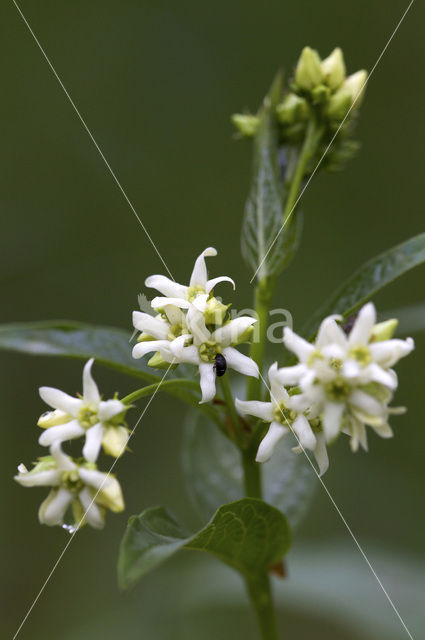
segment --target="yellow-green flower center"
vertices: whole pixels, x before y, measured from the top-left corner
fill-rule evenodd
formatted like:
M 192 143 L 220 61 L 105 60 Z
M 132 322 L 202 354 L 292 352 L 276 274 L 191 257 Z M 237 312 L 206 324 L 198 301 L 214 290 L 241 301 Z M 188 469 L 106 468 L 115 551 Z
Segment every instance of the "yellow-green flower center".
M 357 361 L 362 367 L 366 366 L 372 362 L 372 357 L 369 348 L 365 346 L 360 345 L 352 348 L 349 353 L 349 356 Z
M 204 294 L 206 293 L 205 289 L 202 287 L 198 285 L 194 286 L 190 286 L 188 290 L 188 294 L 187 297 L 189 302 L 193 302 L 199 295 Z
M 201 344 L 198 349 L 199 355 L 202 361 L 209 363 L 214 362 L 216 355 L 222 351 L 219 344 L 213 341 L 208 341 Z
M 81 408 L 78 414 L 77 418 L 81 426 L 85 429 L 87 429 L 93 426 L 99 422 L 99 417 L 98 419 L 97 411 L 90 408 L 86 406 Z
M 328 383 L 327 383 L 324 388 L 327 396 L 329 400 L 337 402 L 345 400 L 351 391 L 350 386 L 343 378 L 339 377 Z
M 281 402 L 273 407 L 273 420 L 287 426 L 289 421 L 290 425 L 295 419 L 297 414 L 292 410 L 287 407 L 283 402 Z
M 73 470 L 67 471 L 62 472 L 61 477 L 61 486 L 69 491 L 73 493 L 79 493 L 84 487 L 84 483 L 80 478 L 77 470 Z

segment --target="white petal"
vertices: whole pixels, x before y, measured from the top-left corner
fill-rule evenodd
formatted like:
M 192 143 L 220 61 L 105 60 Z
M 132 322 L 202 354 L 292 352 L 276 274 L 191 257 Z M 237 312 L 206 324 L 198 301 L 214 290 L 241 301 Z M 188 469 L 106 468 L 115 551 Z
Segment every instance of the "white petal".
M 290 367 L 283 367 L 279 369 L 276 374 L 276 377 L 282 385 L 298 385 L 301 379 L 308 371 L 306 365 L 302 364 L 298 364 Z
M 185 315 L 183 311 L 178 307 L 174 305 L 167 305 L 164 307 L 164 311 L 167 317 L 170 324 L 172 325 L 179 324 L 183 324 L 185 321 Z
M 78 469 L 81 480 L 87 485 L 99 491 L 108 486 L 112 481 L 113 477 L 106 473 L 99 471 L 95 469 L 89 469 L 82 467 Z
M 126 410 L 128 407 L 118 400 L 114 399 L 111 399 L 106 401 L 100 401 L 98 409 L 98 415 L 101 422 L 109 421 L 110 419 Z
M 345 404 L 341 403 L 337 403 L 327 402 L 325 405 L 323 419 L 323 424 L 327 442 L 330 442 L 336 438 L 339 433 L 341 429 L 341 422 L 343 413 L 345 409 Z
M 59 409 L 74 417 L 78 415 L 83 403 L 81 399 L 69 396 L 68 394 L 55 388 L 47 387 L 40 387 L 39 392 L 40 396 L 45 403 L 55 409 Z
M 199 363 L 200 380 L 200 384 L 202 393 L 202 399 L 200 404 L 211 401 L 215 397 L 216 391 L 215 383 L 216 381 L 216 377 L 213 364 L 209 363 Z
M 94 462 L 97 460 L 101 446 L 103 434 L 103 427 L 100 422 L 89 428 L 86 432 L 86 438 L 84 446 L 82 452 L 85 459 L 89 462 Z
M 95 359 L 91 358 L 84 367 L 83 374 L 83 396 L 85 403 L 93 404 L 97 404 L 100 400 L 100 395 L 96 384 L 91 374 L 91 370 L 94 360 Z
M 273 405 L 271 402 L 251 401 L 243 401 L 236 398 L 235 400 L 235 404 L 238 411 L 241 415 L 249 415 L 257 417 L 267 422 L 271 422 L 273 419 Z
M 205 257 L 210 256 L 217 256 L 217 250 L 209 246 L 209 248 L 205 249 L 196 260 L 195 263 L 190 280 L 190 286 L 199 286 L 205 288 L 207 283 L 207 271 L 205 261 Z
M 361 368 L 359 363 L 356 360 L 350 359 L 345 361 L 342 368 L 342 375 L 346 378 L 351 379 L 359 377 L 361 373 Z
M 50 446 L 55 442 L 64 442 L 84 435 L 84 430 L 76 419 L 64 424 L 48 428 L 40 436 L 38 441 L 41 446 Z
M 323 433 L 318 433 L 316 437 L 317 443 L 314 451 L 314 455 L 317 463 L 319 467 L 319 476 L 322 477 L 327 470 L 329 466 L 329 461 L 327 452 L 326 443 L 325 437 Z
M 169 348 L 170 342 L 166 340 L 155 340 L 151 341 L 149 340 L 145 342 L 138 343 L 133 347 L 132 354 L 133 358 L 137 359 L 142 357 L 148 353 L 153 352 L 160 351 L 161 348 Z
M 39 518 L 42 523 L 51 526 L 62 524 L 64 516 L 69 505 L 72 500 L 73 496 L 69 491 L 63 488 L 61 488 L 54 492 L 54 495 L 49 495 L 47 499 L 41 504 L 39 511 Z
M 193 345 L 185 346 L 185 342 L 191 336 L 185 335 L 177 337 L 170 345 L 170 348 L 173 355 L 177 362 L 199 365 L 200 361 L 199 353 L 197 347 Z
M 295 353 L 301 362 L 306 362 L 315 351 L 315 347 L 292 331 L 289 327 L 285 327 L 284 332 L 284 343 L 287 349 Z
M 188 309 L 191 303 L 184 298 L 164 297 L 155 297 L 151 302 L 152 307 L 155 309 L 163 309 L 167 306 L 171 305 L 183 309 Z
M 383 385 L 392 390 L 396 390 L 398 383 L 397 376 L 393 370 L 386 370 L 374 363 L 368 365 L 367 370 L 370 380 L 377 382 Z
M 162 339 L 166 339 L 169 332 L 169 324 L 161 318 L 155 317 L 143 312 L 137 311 L 133 311 L 133 324 L 136 329 L 147 334 L 152 337 L 160 340 Z
M 83 507 L 84 511 L 84 516 L 88 524 L 93 527 L 98 529 L 102 529 L 104 525 L 104 518 L 100 509 L 93 500 L 93 496 L 89 489 L 85 487 L 85 488 L 80 491 L 79 495 L 79 499 Z
M 211 338 L 220 344 L 224 347 L 237 343 L 241 335 L 251 326 L 257 321 L 256 319 L 248 316 L 242 316 L 234 319 L 225 325 L 215 330 L 212 334 Z
M 257 365 L 252 359 L 236 350 L 236 349 L 232 347 L 228 347 L 223 350 L 223 354 L 226 360 L 227 366 L 242 374 L 250 376 L 257 378 L 259 377 L 259 370 Z
M 345 349 L 347 345 L 347 338 L 342 328 L 337 324 L 336 319 L 342 317 L 333 315 L 324 319 L 321 323 L 315 343 L 318 348 L 322 348 L 332 342 L 337 344 L 341 347 Z
M 364 305 L 358 314 L 350 333 L 348 340 L 350 345 L 364 345 L 368 344 L 374 326 L 376 322 L 376 311 L 373 303 L 369 303 Z
M 271 457 L 277 444 L 285 434 L 289 432 L 288 428 L 276 422 L 272 422 L 267 433 L 261 442 L 258 449 L 256 457 L 256 461 L 262 463 L 267 462 Z
M 279 371 L 277 367 L 277 363 L 275 361 L 270 367 L 268 372 L 268 376 L 270 384 L 270 396 L 273 403 L 278 404 L 283 402 L 286 406 L 289 400 L 289 395 L 283 384 L 281 383 L 279 375 Z
M 193 336 L 196 344 L 201 344 L 210 340 L 211 339 L 211 335 L 210 331 L 206 328 L 205 319 L 204 315 L 195 307 L 191 305 L 186 317 L 186 321 L 190 332 Z
M 154 288 L 165 296 L 169 297 L 186 298 L 187 294 L 188 287 L 177 283 L 162 275 L 152 275 L 145 280 L 145 286 L 150 288 Z
M 374 430 L 376 434 L 383 438 L 387 439 L 393 437 L 393 432 L 390 426 L 387 422 L 384 422 L 384 423 L 378 426 L 379 425 L 371 425 Z
M 200 294 L 192 301 L 192 305 L 199 311 L 202 313 L 206 312 L 207 307 L 208 295 L 206 294 Z
M 229 277 L 225 276 L 221 276 L 207 281 L 205 289 L 208 294 L 213 290 L 215 286 L 221 282 L 225 282 L 223 281 L 229 282 L 233 285 L 233 289 L 235 289 L 235 282 Z
M 352 405 L 360 409 L 361 411 L 370 416 L 379 416 L 383 415 L 384 409 L 382 403 L 367 393 L 366 393 L 357 389 L 350 394 L 349 401 Z
M 56 469 L 51 469 L 38 472 L 32 472 L 22 473 L 14 477 L 17 482 L 23 486 L 27 487 L 38 486 L 57 486 L 60 484 L 61 476 L 61 472 Z
M 61 443 L 57 441 L 51 445 L 50 452 L 56 463 L 58 468 L 62 471 L 68 471 L 75 470 L 77 467 L 70 457 L 62 451 Z
M 300 443 L 304 449 L 314 450 L 316 446 L 316 438 L 307 419 L 303 414 L 299 414 L 293 423 L 292 428 L 296 435 Z
M 414 342 L 412 338 L 407 338 L 406 340 L 394 339 L 373 343 L 369 346 L 373 360 L 383 367 L 391 367 L 402 358 L 408 355 L 414 348 Z

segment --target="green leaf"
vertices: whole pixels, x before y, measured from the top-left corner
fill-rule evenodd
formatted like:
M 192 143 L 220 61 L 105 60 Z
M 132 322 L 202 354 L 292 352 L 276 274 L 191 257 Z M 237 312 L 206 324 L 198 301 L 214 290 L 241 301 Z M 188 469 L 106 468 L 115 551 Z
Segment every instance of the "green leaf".
M 210 517 L 221 504 L 239 499 L 244 495 L 243 476 L 239 453 L 235 446 L 218 431 L 216 426 L 194 411 L 189 411 L 184 425 L 182 450 L 183 454 L 182 461 L 187 490 L 194 507 L 204 520 Z M 292 529 L 296 528 L 304 516 L 308 509 L 317 486 L 317 478 L 305 456 L 293 454 L 291 448 L 297 444 L 289 433 L 279 444 L 271 460 L 262 466 L 264 497 L 267 503 L 277 508 L 285 514 Z
M 341 314 L 346 318 L 353 314 L 358 308 L 380 290 L 411 269 L 425 262 L 425 233 L 422 233 L 398 245 L 370 260 L 364 265 L 348 280 L 334 294 L 313 316 L 303 328 L 302 334 L 309 337 L 315 334 L 322 319 L 330 314 Z
M 100 363 L 121 372 L 153 382 L 161 380 L 143 361 L 133 359 L 131 355 L 130 333 L 120 329 L 109 327 L 102 327 L 70 321 L 44 321 L 38 322 L 0 325 L 0 349 L 20 352 L 32 355 L 47 356 L 64 356 L 82 359 L 87 359 L 93 357 Z
M 221 506 L 207 525 L 196 534 L 190 536 L 164 507 L 149 508 L 139 516 L 133 516 L 130 520 L 121 544 L 118 563 L 118 575 L 120 587 L 125 588 L 131 586 L 140 578 L 182 548 L 200 550 L 211 554 L 233 567 L 248 577 L 253 577 L 277 563 L 288 551 L 290 544 L 290 531 L 285 517 L 281 512 L 260 500 L 248 498 Z
M 241 237 L 242 253 L 247 265 L 255 271 L 261 265 L 258 274 L 259 280 L 268 276 L 276 276 L 290 261 L 299 243 L 302 221 L 300 214 L 295 214 L 289 224 L 281 231 L 283 220 L 283 207 L 285 196 L 279 173 L 277 130 L 274 114 L 276 106 L 282 95 L 282 77 L 280 73 L 275 80 L 260 112 L 259 128 L 254 140 L 254 148 L 253 171 L 250 192 L 246 203 Z M 269 248 L 276 236 L 277 239 L 268 253 Z
M 142 360 L 136 360 L 131 357 L 132 346 L 130 333 L 117 328 L 107 327 L 102 327 L 69 321 L 42 321 L 44 322 L 22 323 L 0 325 L 0 349 L 41 356 L 60 356 L 84 359 L 95 358 L 97 362 L 115 370 L 133 377 L 155 383 L 160 382 L 162 378 L 154 374 L 152 369 Z M 217 408 L 210 404 L 199 405 L 200 392 L 192 391 L 186 388 L 181 384 L 168 384 L 160 387 L 159 391 L 166 391 L 175 397 L 191 405 L 199 407 L 200 411 L 221 426 L 220 416 Z M 174 373 L 175 377 L 190 375 L 184 366 L 179 366 Z

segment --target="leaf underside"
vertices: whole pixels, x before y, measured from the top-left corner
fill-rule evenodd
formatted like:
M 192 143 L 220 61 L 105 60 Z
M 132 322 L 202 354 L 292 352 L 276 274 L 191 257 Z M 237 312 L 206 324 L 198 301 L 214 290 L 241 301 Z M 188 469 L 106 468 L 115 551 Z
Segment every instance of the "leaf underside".
M 290 532 L 285 516 L 275 508 L 260 500 L 249 498 L 221 506 L 207 525 L 194 535 L 189 535 L 164 507 L 157 507 L 145 510 L 142 514 L 131 518 L 121 544 L 118 563 L 118 579 L 121 588 L 128 588 L 144 575 L 183 548 L 204 551 L 215 556 L 248 577 L 252 577 L 274 565 L 286 554 L 290 545 Z

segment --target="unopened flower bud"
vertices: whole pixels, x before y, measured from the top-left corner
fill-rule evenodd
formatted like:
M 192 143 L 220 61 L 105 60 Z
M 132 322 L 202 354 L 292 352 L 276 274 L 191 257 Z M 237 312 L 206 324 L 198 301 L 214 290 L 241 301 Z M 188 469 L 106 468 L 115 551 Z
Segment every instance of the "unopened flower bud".
M 234 114 L 232 117 L 232 121 L 237 130 L 245 137 L 254 137 L 258 129 L 259 122 L 259 118 L 256 116 L 248 114 Z
M 371 338 L 371 342 L 376 342 L 385 340 L 389 340 L 393 337 L 398 325 L 398 319 L 389 319 L 391 320 L 384 321 L 380 323 L 375 324 L 373 328 Z
M 165 360 L 164 359 L 161 355 L 160 352 L 156 352 L 149 360 L 148 362 L 148 366 L 149 366 L 156 369 L 167 369 L 170 367 L 170 363 Z
M 355 73 L 347 77 L 345 81 L 342 86 L 350 93 L 351 99 L 353 104 L 355 103 L 356 108 L 360 105 L 363 98 L 368 75 L 366 70 L 360 70 Z
M 276 107 L 277 117 L 282 124 L 289 125 L 302 121 L 304 121 L 308 118 L 309 110 L 306 100 L 292 93 L 289 93 L 280 104 Z
M 207 300 L 206 309 L 204 313 L 205 323 L 208 325 L 219 325 L 223 324 L 227 311 L 230 305 L 225 305 L 216 298 L 212 297 Z
M 328 103 L 326 113 L 329 118 L 335 120 L 342 120 L 350 109 L 351 107 L 355 108 L 359 107 L 364 93 L 365 85 L 367 78 L 367 73 L 364 69 L 347 77 L 343 84 L 340 87 L 331 97 Z
M 320 57 L 317 51 L 314 50 L 309 47 L 305 47 L 302 52 L 298 61 L 295 72 L 295 81 L 297 86 L 301 89 L 309 91 L 322 82 L 323 76 L 321 61 Z
M 346 74 L 346 70 L 342 51 L 339 47 L 334 49 L 330 55 L 322 61 L 322 70 L 324 77 L 324 81 L 332 90 L 336 90 L 344 81 Z

